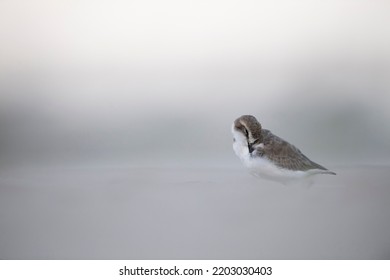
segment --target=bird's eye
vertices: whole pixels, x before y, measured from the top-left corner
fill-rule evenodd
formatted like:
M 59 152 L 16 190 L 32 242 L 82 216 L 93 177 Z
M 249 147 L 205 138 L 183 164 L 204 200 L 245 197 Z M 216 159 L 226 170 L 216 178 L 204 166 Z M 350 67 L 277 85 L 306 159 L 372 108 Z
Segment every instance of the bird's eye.
M 244 129 L 245 135 L 248 137 L 249 134 L 247 129 Z
M 237 139 L 233 138 L 233 142 L 236 142 L 236 140 Z

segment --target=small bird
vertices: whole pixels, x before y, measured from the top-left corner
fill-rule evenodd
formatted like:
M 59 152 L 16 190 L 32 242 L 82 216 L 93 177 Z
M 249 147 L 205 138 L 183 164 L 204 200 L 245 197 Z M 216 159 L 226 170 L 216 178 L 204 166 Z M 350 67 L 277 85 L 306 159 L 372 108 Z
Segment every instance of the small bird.
M 268 129 L 263 129 L 261 125 L 254 116 L 248 115 L 243 115 L 234 121 L 232 126 L 233 142 L 233 149 L 236 154 L 253 175 L 268 179 L 285 183 L 310 177 L 317 174 L 328 174 L 335 175 L 337 174 L 312 161 L 301 152 L 298 148 L 279 137 L 273 134 Z

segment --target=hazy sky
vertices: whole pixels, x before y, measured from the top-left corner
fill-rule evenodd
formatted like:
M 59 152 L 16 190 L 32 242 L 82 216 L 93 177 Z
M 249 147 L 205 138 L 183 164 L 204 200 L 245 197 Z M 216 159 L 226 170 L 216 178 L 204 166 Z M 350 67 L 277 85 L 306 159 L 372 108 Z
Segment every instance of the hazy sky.
M 347 1 L 84 1 L 4 1 L 0 1 L 0 107 L 1 151 L 9 157 L 18 154 L 24 159 L 42 157 L 46 159 L 77 158 L 81 153 L 91 157 L 132 157 L 187 158 L 193 157 L 232 160 L 230 125 L 234 119 L 242 114 L 255 114 L 265 127 L 286 138 L 311 155 L 323 156 L 331 162 L 370 161 L 385 161 L 390 159 L 389 145 L 390 97 L 389 75 L 390 71 L 390 5 L 388 1 L 351 0 Z

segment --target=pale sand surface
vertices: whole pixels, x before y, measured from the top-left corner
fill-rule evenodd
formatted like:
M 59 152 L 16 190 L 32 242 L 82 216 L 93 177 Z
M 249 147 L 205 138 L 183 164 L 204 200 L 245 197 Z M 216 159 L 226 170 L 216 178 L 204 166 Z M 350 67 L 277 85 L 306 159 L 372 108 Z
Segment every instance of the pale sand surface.
M 310 188 L 298 185 L 286 186 L 254 178 L 241 168 L 138 168 L 125 167 L 103 167 L 14 168 L 0 171 L 0 259 L 390 259 L 390 167 L 333 167 L 338 176 L 321 176 Z

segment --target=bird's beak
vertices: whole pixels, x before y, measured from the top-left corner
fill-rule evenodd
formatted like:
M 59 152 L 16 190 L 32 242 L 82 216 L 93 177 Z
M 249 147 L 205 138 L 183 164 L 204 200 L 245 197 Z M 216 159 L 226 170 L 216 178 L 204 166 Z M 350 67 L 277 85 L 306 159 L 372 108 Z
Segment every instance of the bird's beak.
M 254 150 L 253 145 L 254 144 L 252 144 L 248 142 L 248 147 L 250 155 Z

